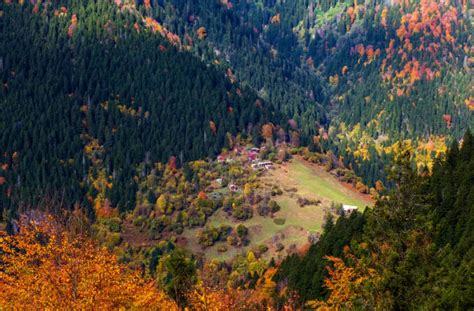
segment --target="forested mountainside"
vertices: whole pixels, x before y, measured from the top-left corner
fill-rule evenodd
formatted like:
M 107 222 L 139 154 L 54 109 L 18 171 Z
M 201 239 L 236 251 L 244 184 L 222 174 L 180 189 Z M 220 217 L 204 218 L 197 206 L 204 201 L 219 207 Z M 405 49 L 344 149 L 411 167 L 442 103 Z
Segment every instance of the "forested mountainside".
M 445 152 L 452 139 L 460 139 L 465 129 L 473 126 L 473 46 L 472 4 L 468 1 L 307 1 L 164 1 L 148 1 L 139 7 L 144 13 L 152 16 L 185 39 L 183 43 L 204 59 L 230 68 L 241 82 L 249 85 L 278 109 L 297 122 L 305 144 L 325 139 L 329 140 L 331 147 L 372 186 L 378 178 L 384 180 L 383 164 L 392 156 L 395 141 L 402 139 L 416 151 L 416 161 L 421 169 L 431 169 L 433 155 Z
M 474 8 L 471 0 L 82 0 L 2 0 L 0 8 L 0 264 L 0 309 L 52 309 L 287 310 L 354 310 L 472 309 L 474 305 L 474 161 L 474 98 Z
M 392 170 L 392 177 L 398 186 L 379 200 L 373 210 L 368 210 L 363 214 L 352 214 L 349 218 L 341 217 L 335 222 L 329 221 L 319 242 L 313 245 L 304 256 L 293 255 L 284 260 L 274 278 L 299 294 L 302 301 L 313 301 L 308 304 L 314 307 L 326 307 L 338 309 L 402 310 L 437 309 L 462 310 L 473 308 L 474 280 L 471 273 L 474 268 L 474 223 L 473 219 L 474 205 L 474 137 L 469 133 L 464 136 L 461 148 L 455 143 L 449 151 L 445 161 L 436 161 L 432 177 L 421 177 L 410 169 L 408 153 L 398 159 Z M 335 268 L 327 270 L 327 264 Z
M 2 43 L 5 53 L 2 57 L 3 95 L 2 115 L 5 126 L 2 141 L 6 159 L 15 156 L 19 169 L 9 175 L 10 185 L 20 185 L 9 196 L 33 197 L 38 189 L 54 194 L 57 186 L 67 184 L 64 196 L 71 202 L 82 199 L 84 192 L 77 191 L 90 167 L 92 150 L 98 154 L 108 176 L 112 175 L 116 185 L 111 192 L 128 194 L 119 199 L 114 195 L 113 204 L 125 209 L 132 207 L 134 188 L 130 167 L 140 162 L 166 161 L 171 156 L 177 157 L 179 164 L 218 152 L 226 145 L 226 133 L 259 136 L 261 124 L 268 122 L 294 129 L 286 135 L 288 141 L 295 132 L 298 138 L 293 144 L 309 146 L 314 150 L 334 153 L 347 166 L 351 168 L 371 187 L 379 180 L 386 182 L 384 168 L 398 151 L 395 142 L 399 139 L 414 150 L 413 160 L 421 171 L 431 169 L 435 157 L 445 152 L 450 141 L 459 139 L 465 129 L 474 126 L 472 64 L 473 60 L 471 2 L 410 1 L 389 3 L 370 1 L 362 3 L 350 1 L 123 1 L 5 1 L 2 5 Z M 24 102 L 22 106 L 11 104 L 18 101 Z M 48 126 L 53 130 L 42 134 Z
M 147 263 L 156 267 L 155 274 L 146 269 L 140 274 L 121 263 L 105 249 L 97 247 L 88 237 L 91 229 L 85 216 L 77 209 L 64 221 L 35 212 L 25 214 L 19 224 L 19 233 L 11 236 L 0 233 L 0 250 L 2 254 L 0 305 L 24 309 L 35 299 L 35 307 L 77 309 L 104 307 L 145 308 L 176 310 L 187 308 L 199 310 L 308 310 L 408 310 L 431 309 L 464 310 L 472 308 L 474 283 L 472 272 L 474 268 L 473 214 L 474 208 L 474 137 L 468 132 L 464 137 L 462 145 L 454 144 L 445 159 L 436 162 L 431 176 L 421 176 L 411 168 L 409 151 L 405 150 L 393 165 L 390 175 L 397 187 L 384 193 L 373 209 L 368 209 L 362 214 L 356 211 L 336 220 L 328 219 L 322 236 L 304 255 L 291 255 L 278 266 L 273 262 L 266 266 L 250 252 L 231 266 L 215 261 L 202 264 L 179 250 L 166 250 L 166 243 L 160 243 L 161 248 L 154 248 Z M 247 278 L 235 277 L 246 270 Z
M 136 165 L 142 163 L 166 162 L 172 155 L 179 164 L 217 154 L 227 143 L 227 136 L 240 134 L 257 136 L 263 123 L 270 120 L 278 123 L 279 115 L 250 89 L 231 82 L 223 72 L 205 64 L 176 44 L 176 37 L 168 32 L 166 38 L 156 32 L 156 25 L 140 17 L 136 11 L 118 8 L 115 4 L 105 1 L 89 1 L 86 6 L 82 1 L 10 4 L 5 1 L 1 6 L 1 69 L 2 79 L 0 113 L 2 180 L 1 209 L 6 209 L 11 202 L 37 202 L 36 196 L 60 197 L 70 203 L 84 202 L 86 192 L 94 192 L 94 179 L 113 184 L 106 192 L 113 205 L 123 210 L 134 207 L 137 186 L 133 179 Z

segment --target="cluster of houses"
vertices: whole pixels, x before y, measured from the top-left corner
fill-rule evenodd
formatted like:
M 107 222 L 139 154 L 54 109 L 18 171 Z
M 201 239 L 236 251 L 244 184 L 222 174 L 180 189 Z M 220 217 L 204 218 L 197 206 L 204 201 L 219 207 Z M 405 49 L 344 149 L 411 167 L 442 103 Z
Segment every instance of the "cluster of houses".
M 260 161 L 259 156 L 261 149 L 256 147 L 246 148 L 240 146 L 234 148 L 231 153 L 218 155 L 216 159 L 218 163 L 232 163 L 237 160 L 233 157 L 237 156 L 244 157 L 244 162 L 246 157 L 247 164 L 250 164 L 251 168 L 255 170 L 261 170 L 259 169 L 269 170 L 274 168 L 274 164 L 270 161 Z M 242 192 L 242 189 L 236 184 L 231 183 L 226 186 L 232 192 Z M 220 186 L 224 185 L 222 178 L 219 178 L 214 181 Z
M 254 147 L 247 149 L 243 147 L 237 147 L 233 149 L 233 153 L 238 156 L 246 155 L 247 160 L 251 165 L 254 170 L 264 169 L 268 170 L 274 167 L 272 161 L 259 161 L 260 148 Z M 217 158 L 217 162 L 222 163 L 230 163 L 234 161 L 230 156 L 220 154 Z

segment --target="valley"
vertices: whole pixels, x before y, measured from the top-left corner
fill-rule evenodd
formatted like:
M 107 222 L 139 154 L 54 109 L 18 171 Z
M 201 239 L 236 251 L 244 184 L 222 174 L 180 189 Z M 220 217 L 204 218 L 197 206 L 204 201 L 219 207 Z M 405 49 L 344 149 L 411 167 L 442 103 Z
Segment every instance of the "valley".
M 277 261 L 282 259 L 289 254 L 300 251 L 311 243 L 311 237 L 316 238 L 321 234 L 326 213 L 335 213 L 334 204 L 356 205 L 361 213 L 368 206 L 373 206 L 373 201 L 369 195 L 360 194 L 352 185 L 342 182 L 318 165 L 308 163 L 298 156 L 282 164 L 276 164 L 273 169 L 267 170 L 258 179 L 259 188 L 268 189 L 279 187 L 283 193 L 274 197 L 275 202 L 280 206 L 280 210 L 269 217 L 260 216 L 254 209 L 254 217 L 244 221 L 237 221 L 233 219 L 223 210 L 219 210 L 207 220 L 206 224 L 216 227 L 223 225 L 234 227 L 240 223 L 249 229 L 249 245 L 238 248 L 234 248 L 225 242 L 218 242 L 214 245 L 203 250 L 197 241 L 196 235 L 201 229 L 185 229 L 183 236 L 186 240 L 182 244 L 196 254 L 202 254 L 207 259 L 230 260 L 238 254 L 244 255 L 250 250 L 261 254 L 264 259 L 269 260 L 273 257 Z M 298 199 L 319 202 L 302 206 L 298 203 Z M 264 247 L 269 249 L 263 252 L 258 249 Z M 222 251 L 223 245 L 226 250 Z
M 464 0 L 31 0 L 0 0 L 0 310 L 137 310 L 288 311 L 311 310 L 470 310 L 474 308 L 474 136 L 474 2 Z

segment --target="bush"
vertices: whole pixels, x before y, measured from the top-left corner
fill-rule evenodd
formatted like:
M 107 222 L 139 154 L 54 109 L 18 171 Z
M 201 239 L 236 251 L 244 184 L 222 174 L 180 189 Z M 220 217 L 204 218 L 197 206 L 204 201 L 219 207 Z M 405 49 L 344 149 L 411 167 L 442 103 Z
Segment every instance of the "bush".
M 286 221 L 284 218 L 275 218 L 274 221 L 275 224 L 278 225 L 284 225 Z
M 205 248 L 205 247 L 209 247 L 215 244 L 215 242 L 220 241 L 225 241 L 229 235 L 232 229 L 230 226 L 225 225 L 221 225 L 217 228 L 213 226 L 211 226 L 207 227 L 201 231 L 200 230 L 197 234 L 198 241 L 201 246 Z
M 187 223 L 189 227 L 204 226 L 204 225 L 206 222 L 206 216 L 203 212 L 199 210 L 195 210 L 193 207 L 190 211 L 189 209 Z
M 175 223 L 170 226 L 170 229 L 177 234 L 182 234 L 184 229 L 182 224 L 180 223 Z
M 232 230 L 232 227 L 231 227 L 227 225 L 221 225 L 218 227 L 219 235 L 219 239 L 220 241 L 224 240 L 228 237 Z
M 233 217 L 239 220 L 245 220 L 249 219 L 253 216 L 252 209 L 247 207 L 242 206 L 238 206 L 234 208 L 232 214 Z
M 284 245 L 281 243 L 277 243 L 276 246 L 276 251 L 279 252 L 283 250 L 284 249 Z
M 260 254 L 262 254 L 268 251 L 268 247 L 266 245 L 262 244 L 258 246 L 258 250 Z
M 237 245 L 239 241 L 237 237 L 235 235 L 231 235 L 227 237 L 227 241 L 228 245 L 232 246 L 236 246 Z
M 267 203 L 268 202 L 261 202 L 257 207 L 257 211 L 260 216 L 266 216 L 270 213 L 270 209 Z
M 145 223 L 146 219 L 144 216 L 139 216 L 133 220 L 133 224 L 136 226 L 140 226 L 140 227 Z
M 109 231 L 117 233 L 121 231 L 121 219 L 119 218 L 104 218 L 100 220 L 100 223 L 107 227 Z
M 227 251 L 227 247 L 224 245 L 222 245 L 218 247 L 217 250 L 218 252 L 222 253 Z
M 273 200 L 272 199 L 269 203 L 269 207 L 271 212 L 274 213 L 279 212 L 281 208 L 277 202 Z
M 121 240 L 122 240 L 121 235 L 120 233 L 111 233 L 107 235 L 106 242 L 106 246 L 110 249 L 120 244 Z
M 343 205 L 344 204 L 340 203 L 331 202 L 331 206 L 330 207 L 333 212 L 340 216 L 344 215 L 343 214 Z
M 271 191 L 271 195 L 273 196 L 282 195 L 283 191 L 279 188 L 280 187 L 274 186 Z
M 301 208 L 302 207 L 309 205 L 318 205 L 322 202 L 320 200 L 316 200 L 310 199 L 299 197 L 297 200 L 297 202 Z
M 246 237 L 248 234 L 248 229 L 245 225 L 241 224 L 239 224 L 236 229 L 238 235 L 241 239 Z

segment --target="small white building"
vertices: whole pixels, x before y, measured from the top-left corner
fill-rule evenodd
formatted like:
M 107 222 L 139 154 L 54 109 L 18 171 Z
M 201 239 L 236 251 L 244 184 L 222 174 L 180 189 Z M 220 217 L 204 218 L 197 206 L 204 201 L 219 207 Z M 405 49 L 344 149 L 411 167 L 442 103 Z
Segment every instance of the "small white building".
M 270 161 L 266 161 L 264 162 L 259 162 L 252 164 L 252 168 L 255 170 L 262 168 L 266 169 L 268 170 L 273 168 L 273 163 Z
M 344 204 L 343 206 L 343 210 L 346 215 L 350 215 L 350 214 L 358 209 L 358 207 L 357 206 L 347 205 Z
M 228 189 L 232 192 L 240 192 L 240 189 L 237 185 L 233 184 L 229 184 Z

